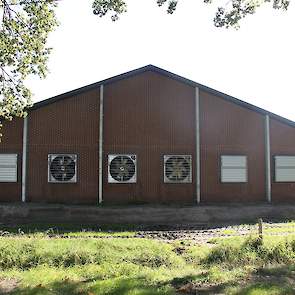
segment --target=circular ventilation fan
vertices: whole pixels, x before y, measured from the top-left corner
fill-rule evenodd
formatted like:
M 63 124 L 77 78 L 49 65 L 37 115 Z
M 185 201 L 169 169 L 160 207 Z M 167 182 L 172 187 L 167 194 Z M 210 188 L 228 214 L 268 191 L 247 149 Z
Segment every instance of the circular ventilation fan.
M 65 182 L 72 180 L 74 177 L 76 172 L 75 169 L 75 162 L 72 157 L 65 155 L 66 156 L 59 155 L 61 156 L 56 156 L 52 161 L 50 165 L 50 172 L 52 176 L 56 181 Z
M 134 161 L 128 156 L 117 156 L 111 160 L 109 170 L 110 168 L 110 174 L 113 179 L 119 182 L 127 182 L 131 180 L 135 174 L 135 169 L 136 169 Z
M 185 158 L 180 156 L 172 156 L 167 159 L 167 160 L 165 164 L 165 174 L 168 180 L 173 182 L 180 181 L 184 181 L 190 174 L 190 165 L 189 161 Z

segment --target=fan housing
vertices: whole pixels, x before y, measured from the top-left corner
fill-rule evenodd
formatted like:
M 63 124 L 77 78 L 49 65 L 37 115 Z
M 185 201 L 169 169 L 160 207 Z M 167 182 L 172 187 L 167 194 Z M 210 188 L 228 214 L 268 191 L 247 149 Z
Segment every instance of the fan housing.
M 48 157 L 48 182 L 53 183 L 76 183 L 77 181 L 77 155 L 73 154 L 49 154 Z
M 192 181 L 192 170 L 191 168 L 192 164 L 191 155 L 164 155 L 164 182 L 167 183 L 191 183 Z
M 136 163 L 136 155 L 124 154 L 118 154 L 116 155 L 108 155 L 108 182 L 111 183 L 136 183 L 137 176 Z

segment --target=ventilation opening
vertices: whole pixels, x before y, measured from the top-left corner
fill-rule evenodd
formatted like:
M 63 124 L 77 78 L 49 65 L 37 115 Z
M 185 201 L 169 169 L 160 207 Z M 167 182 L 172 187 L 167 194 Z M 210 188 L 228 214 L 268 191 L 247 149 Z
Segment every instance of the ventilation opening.
M 191 156 L 189 155 L 165 155 L 164 158 L 164 182 L 169 183 L 191 183 L 192 178 L 191 173 Z
M 109 163 L 108 168 L 109 172 L 108 177 L 108 182 L 111 183 L 135 183 L 136 181 L 136 156 L 134 155 L 109 155 L 108 162 Z
M 48 167 L 49 177 L 48 181 L 54 183 L 73 183 L 77 181 L 76 172 L 77 155 L 49 155 L 49 165 Z

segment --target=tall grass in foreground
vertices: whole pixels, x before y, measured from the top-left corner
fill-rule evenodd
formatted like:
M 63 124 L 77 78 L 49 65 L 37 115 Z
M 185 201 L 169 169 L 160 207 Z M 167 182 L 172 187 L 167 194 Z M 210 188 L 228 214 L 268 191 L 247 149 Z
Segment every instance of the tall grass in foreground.
M 295 262 L 295 239 L 281 241 L 277 243 L 265 243 L 262 239 L 258 238 L 253 238 L 249 237 L 242 244 L 236 243 L 224 243 L 213 248 L 208 254 L 202 261 L 203 263 L 208 264 L 219 264 L 221 263 L 234 266 L 237 266 L 250 264 L 261 265 L 265 264 L 282 263 L 286 264 Z
M 85 239 L 74 240 L 60 239 L 13 239 L 9 238 L 0 240 L 0 270 L 5 270 L 13 268 L 18 269 L 28 269 L 42 265 L 46 265 L 52 267 L 71 267 L 77 265 L 97 264 L 108 263 L 112 264 L 129 263 L 137 264 L 142 266 L 157 267 L 164 266 L 169 267 L 175 265 L 183 266 L 184 262 L 173 250 L 173 246 L 155 241 L 130 239 L 126 240 L 122 240 L 118 239 L 114 240 L 108 239 L 107 240 L 101 239 L 97 240 Z
M 211 294 L 236 294 L 250 295 L 257 294 L 278 295 L 295 294 L 292 284 L 284 279 L 288 276 L 292 279 L 295 261 L 295 238 L 273 240 L 267 239 L 263 241 L 252 236 L 246 239 L 233 238 L 224 240 L 216 240 L 212 247 L 205 245 L 195 245 L 190 242 L 179 242 L 167 243 L 154 240 L 132 238 L 128 239 L 71 239 L 35 237 L 0 238 L 0 279 L 9 278 L 16 279 L 18 286 L 12 294 L 22 295 L 55 294 L 142 295 L 171 295 L 184 286 L 200 286 L 208 288 L 214 287 Z M 259 273 L 259 277 L 272 277 L 272 285 L 267 281 L 250 280 Z M 246 285 L 242 285 L 243 279 Z
M 222 264 L 234 266 L 238 266 L 250 264 L 291 263 L 295 262 L 295 239 L 289 240 L 283 240 L 276 243 L 271 243 L 263 242 L 258 238 L 247 238 L 243 243 L 238 243 L 234 241 L 218 244 L 210 249 L 205 246 L 190 246 L 185 247 L 180 251 L 177 250 L 177 244 L 168 244 L 152 240 L 140 239 L 86 239 L 72 240 L 68 239 L 14 238 L 5 238 L 0 241 L 0 270 L 5 270 L 13 268 L 18 269 L 29 269 L 42 265 L 46 265 L 50 267 L 70 267 L 78 265 L 97 264 L 108 263 L 113 264 L 128 263 L 155 268 L 162 266 L 169 267 L 177 266 L 182 267 L 187 264 L 202 265 L 209 265 Z

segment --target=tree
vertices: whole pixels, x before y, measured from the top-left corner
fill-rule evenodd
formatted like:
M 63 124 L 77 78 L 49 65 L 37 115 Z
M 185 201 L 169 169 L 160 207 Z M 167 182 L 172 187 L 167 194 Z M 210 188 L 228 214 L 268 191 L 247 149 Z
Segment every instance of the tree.
M 47 70 L 46 65 L 51 49 L 46 46 L 48 35 L 57 25 L 54 9 L 56 5 L 56 1 L 52 0 L 0 0 L 0 11 L 1 15 L 0 24 L 0 118 L 10 120 L 14 117 L 24 117 L 26 114 L 26 109 L 32 105 L 31 98 L 31 92 L 24 84 L 25 79 L 29 74 L 38 75 L 43 78 L 46 76 Z
M 46 77 L 47 69 L 47 62 L 51 49 L 46 46 L 48 34 L 55 29 L 58 24 L 56 18 L 54 10 L 57 4 L 58 0 L 0 0 L 0 112 L 0 129 L 1 127 L 1 119 L 11 120 L 14 117 L 22 117 L 26 116 L 26 109 L 32 105 L 30 90 L 25 86 L 24 81 L 29 74 L 38 75 L 42 78 Z M 228 4 L 218 8 L 214 21 L 215 26 L 220 27 L 238 27 L 241 19 L 250 14 L 254 14 L 258 7 L 270 1 L 274 9 L 288 10 L 289 0 L 229 0 Z M 101 17 L 110 14 L 113 21 L 118 20 L 119 16 L 128 10 L 126 0 L 92 0 L 93 13 Z M 166 6 L 167 13 L 173 14 L 177 7 L 178 0 L 153 0 L 160 6 Z M 214 0 L 202 0 L 206 3 L 210 3 Z
M 225 28 L 233 27 L 238 28 L 240 20 L 246 16 L 250 14 L 254 14 L 258 8 L 264 4 L 268 3 L 272 3 L 273 8 L 276 9 L 287 10 L 289 5 L 290 0 L 229 0 L 226 4 L 218 8 L 215 16 L 214 21 L 215 26 L 220 27 L 227 27 Z M 121 13 L 126 12 L 127 8 L 126 1 L 122 0 L 94 0 L 93 5 L 93 13 L 98 15 L 102 17 L 110 12 L 112 20 L 116 21 Z M 167 13 L 173 14 L 176 9 L 177 5 L 181 0 L 153 0 L 157 2 L 158 6 L 167 6 Z M 209 4 L 213 2 L 213 0 L 203 0 L 203 2 Z

